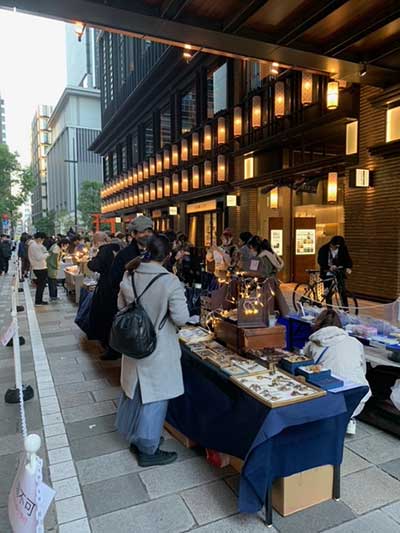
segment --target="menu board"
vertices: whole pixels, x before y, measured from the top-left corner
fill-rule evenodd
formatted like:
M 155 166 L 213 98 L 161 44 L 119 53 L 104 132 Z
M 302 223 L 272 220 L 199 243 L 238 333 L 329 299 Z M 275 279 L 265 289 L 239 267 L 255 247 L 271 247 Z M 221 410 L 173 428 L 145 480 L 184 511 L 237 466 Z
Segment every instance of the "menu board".
M 315 242 L 316 240 L 316 234 L 315 229 L 296 229 L 296 255 L 314 255 L 316 246 Z
M 278 256 L 282 256 L 283 254 L 283 230 L 281 229 L 271 229 L 270 234 L 270 243 L 273 250 Z

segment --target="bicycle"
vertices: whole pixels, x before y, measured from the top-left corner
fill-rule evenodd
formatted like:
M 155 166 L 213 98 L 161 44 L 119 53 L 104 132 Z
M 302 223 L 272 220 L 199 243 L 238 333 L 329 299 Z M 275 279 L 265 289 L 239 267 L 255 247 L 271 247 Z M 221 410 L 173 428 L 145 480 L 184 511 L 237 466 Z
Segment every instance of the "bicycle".
M 340 266 L 337 271 L 332 271 L 332 277 L 324 280 L 319 277 L 320 271 L 310 269 L 306 270 L 310 277 L 309 283 L 298 283 L 293 291 L 292 300 L 294 309 L 299 313 L 301 310 L 301 306 L 307 305 L 321 307 L 325 306 L 330 307 L 358 315 L 358 303 L 356 297 L 349 291 L 343 287 L 344 283 L 344 269 Z M 347 305 L 343 298 L 344 290 L 347 300 Z

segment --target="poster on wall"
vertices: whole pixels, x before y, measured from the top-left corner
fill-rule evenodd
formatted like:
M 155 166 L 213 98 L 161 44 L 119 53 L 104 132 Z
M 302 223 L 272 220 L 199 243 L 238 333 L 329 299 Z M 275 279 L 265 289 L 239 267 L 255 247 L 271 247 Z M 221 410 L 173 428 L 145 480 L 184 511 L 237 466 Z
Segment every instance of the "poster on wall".
M 281 229 L 272 229 L 270 232 L 270 242 L 271 246 L 274 251 L 278 256 L 282 256 L 283 254 L 283 230 Z
M 315 229 L 296 229 L 296 255 L 314 255 L 316 246 L 315 239 L 316 241 L 316 234 Z

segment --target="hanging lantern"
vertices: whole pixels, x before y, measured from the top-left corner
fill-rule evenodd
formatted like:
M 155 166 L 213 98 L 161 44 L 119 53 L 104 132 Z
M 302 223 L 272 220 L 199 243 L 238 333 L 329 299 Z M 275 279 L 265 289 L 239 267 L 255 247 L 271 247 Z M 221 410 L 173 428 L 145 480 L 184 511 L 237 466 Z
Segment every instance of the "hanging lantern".
M 154 157 L 150 157 L 149 162 L 149 176 L 154 176 L 156 171 L 155 168 L 155 161 Z
M 132 207 L 134 204 L 134 198 L 132 190 L 129 194 L 129 207 Z
M 208 186 L 212 184 L 212 164 L 210 160 L 206 160 L 205 162 L 204 160 L 204 185 Z
M 195 132 L 192 135 L 192 157 L 198 157 L 199 155 L 199 133 Z
M 149 167 L 148 162 L 144 162 L 143 165 L 143 177 L 145 180 L 149 178 Z
M 172 165 L 174 166 L 178 166 L 179 164 L 179 156 L 178 145 L 174 144 L 172 147 Z
M 238 137 L 242 135 L 242 110 L 240 106 L 236 106 L 234 109 L 233 116 L 233 122 L 234 120 L 233 127 L 234 137 Z
M 158 153 L 157 155 L 156 153 L 156 170 L 157 174 L 161 173 L 163 169 L 162 166 L 162 155 Z
M 150 199 L 151 201 L 155 201 L 156 199 L 156 185 L 155 183 L 151 183 L 150 186 Z
M 275 76 L 279 74 L 279 63 L 277 62 L 272 62 L 270 69 L 270 73 Z
M 182 139 L 181 144 L 181 160 L 184 161 L 188 161 L 188 140 L 186 139 Z
M 164 169 L 170 169 L 170 154 L 169 149 L 164 149 L 163 153 L 164 165 Z
M 157 199 L 162 199 L 163 197 L 163 183 L 161 179 L 159 180 L 157 180 Z
M 226 129 L 225 122 L 226 122 L 224 117 L 219 117 L 217 123 L 217 139 L 218 145 L 225 144 L 226 142 Z
M 149 187 L 147 184 L 144 188 L 144 199 L 145 203 L 148 203 L 150 200 L 150 196 Z
M 327 194 L 327 199 L 328 203 L 336 203 L 337 201 L 338 185 L 338 176 L 337 172 L 330 172 L 329 174 L 328 172 Z
M 301 97 L 301 101 L 302 105 L 306 106 L 312 104 L 313 81 L 313 78 L 311 73 L 306 72 L 302 72 L 302 76 Z
M 142 165 L 138 165 L 138 181 L 141 182 L 143 181 L 143 167 Z
M 172 179 L 172 193 L 175 195 L 179 194 L 179 175 L 178 173 L 174 173 Z
M 182 170 L 181 177 L 181 184 L 182 192 L 188 192 L 189 190 L 189 185 L 188 170 Z
M 274 107 L 274 111 L 275 117 L 280 118 L 278 117 L 283 117 L 285 113 L 285 89 L 284 82 L 280 81 L 275 83 L 275 90 Z
M 199 167 L 198 165 L 194 165 L 192 168 L 192 189 L 199 189 L 200 185 L 200 180 Z
M 339 91 L 339 83 L 336 81 L 330 81 L 327 85 L 327 109 L 330 110 L 336 109 L 338 107 Z
M 129 181 L 128 174 L 126 171 L 124 174 L 124 187 L 126 190 L 129 186 Z
M 165 177 L 164 180 L 164 196 L 169 197 L 171 193 L 170 183 L 170 179 L 169 177 Z
M 139 187 L 139 204 L 143 204 L 144 202 L 144 200 L 143 187 Z
M 125 193 L 124 200 L 124 208 L 130 207 L 129 206 L 129 193 Z
M 132 187 L 133 183 L 133 173 L 132 168 L 130 171 L 129 169 L 128 176 L 128 186 L 131 187 Z
M 210 125 L 206 125 L 204 128 L 204 150 L 206 151 L 210 151 L 212 148 L 212 130 Z
M 254 95 L 252 99 L 252 127 L 255 128 L 260 128 L 261 126 L 261 96 L 259 95 Z
M 133 176 L 133 184 L 137 184 L 138 182 L 138 172 L 136 168 L 134 168 L 132 172 Z
M 138 205 L 139 201 L 138 189 L 136 188 L 135 187 L 133 195 L 134 199 L 134 204 L 135 206 Z
M 218 155 L 217 162 L 217 178 L 218 182 L 222 182 L 225 181 L 226 175 L 226 171 L 225 156 L 223 155 Z
M 270 191 L 270 208 L 275 209 L 277 209 L 279 206 L 279 194 L 278 187 L 276 187 Z

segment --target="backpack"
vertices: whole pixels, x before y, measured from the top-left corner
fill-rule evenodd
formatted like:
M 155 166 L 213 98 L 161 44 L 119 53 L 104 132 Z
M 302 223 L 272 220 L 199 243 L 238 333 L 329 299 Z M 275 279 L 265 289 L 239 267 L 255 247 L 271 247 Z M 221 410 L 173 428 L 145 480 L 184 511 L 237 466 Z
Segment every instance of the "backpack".
M 147 290 L 161 277 L 168 274 L 162 273 L 154 277 L 139 296 L 137 295 L 133 272 L 132 277 L 132 285 L 135 300 L 125 308 L 116 314 L 111 329 L 109 344 L 113 349 L 125 355 L 134 359 L 142 359 L 152 354 L 156 348 L 157 344 L 157 338 L 155 328 L 150 318 L 140 302 L 140 300 Z M 159 330 L 161 330 L 167 319 L 167 314 L 159 325 Z

